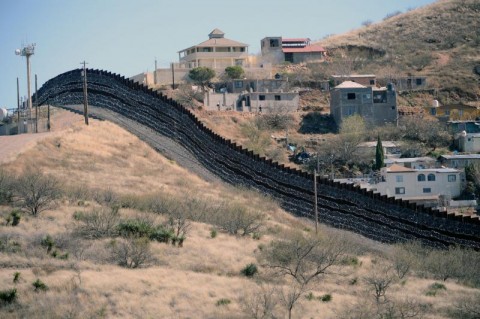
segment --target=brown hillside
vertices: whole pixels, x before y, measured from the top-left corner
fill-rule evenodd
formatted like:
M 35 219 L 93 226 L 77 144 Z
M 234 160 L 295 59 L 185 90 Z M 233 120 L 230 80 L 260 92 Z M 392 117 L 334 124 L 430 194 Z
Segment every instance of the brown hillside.
M 329 49 L 332 61 L 341 59 L 349 61 L 350 71 L 357 73 L 374 73 L 378 76 L 417 75 L 427 75 L 430 87 L 447 91 L 453 96 L 465 101 L 475 101 L 480 91 L 479 87 L 480 73 L 480 57 L 478 50 L 480 43 L 480 2 L 476 0 L 440 0 L 433 4 L 385 19 L 381 22 L 362 27 L 345 34 L 332 36 L 318 42 Z

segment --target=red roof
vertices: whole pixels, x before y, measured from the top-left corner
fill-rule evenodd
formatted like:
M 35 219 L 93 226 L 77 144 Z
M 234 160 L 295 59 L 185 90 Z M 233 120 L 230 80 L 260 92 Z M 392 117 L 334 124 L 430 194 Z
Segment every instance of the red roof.
M 326 51 L 323 47 L 316 45 L 310 45 L 312 46 L 298 47 L 292 47 L 282 48 L 282 51 L 285 53 L 305 53 L 322 52 L 326 52 Z

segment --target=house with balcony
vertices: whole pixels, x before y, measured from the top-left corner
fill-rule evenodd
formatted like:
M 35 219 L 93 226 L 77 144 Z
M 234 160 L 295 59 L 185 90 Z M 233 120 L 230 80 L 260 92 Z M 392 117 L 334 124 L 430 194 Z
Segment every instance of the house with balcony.
M 330 112 L 339 127 L 344 118 L 357 114 L 363 118 L 369 125 L 383 125 L 389 123 L 396 123 L 398 118 L 397 99 L 396 92 L 393 85 L 390 84 L 386 87 L 378 88 L 369 86 L 365 86 L 355 82 L 349 81 L 345 81 L 330 91 L 331 96 L 330 105 Z
M 237 65 L 246 67 L 248 59 L 248 45 L 243 43 L 225 38 L 225 33 L 218 29 L 214 29 L 209 35 L 209 39 L 198 44 L 179 51 L 179 60 L 180 64 L 185 64 L 188 68 L 203 67 L 207 67 L 215 69 L 224 69 L 229 66 L 233 66 Z
M 323 61 L 326 55 L 326 51 L 322 46 L 311 44 L 311 40 L 308 38 L 293 38 L 271 37 L 266 37 L 261 40 L 261 48 L 262 58 L 266 63 L 279 64 L 286 62 L 297 64 L 299 63 Z
M 381 178 L 375 183 L 361 186 L 378 193 L 392 197 L 399 198 L 422 204 L 435 205 L 442 199 L 451 199 L 457 197 L 461 194 L 465 180 L 463 172 L 460 170 L 452 168 L 435 168 L 419 169 L 409 168 L 395 164 L 381 169 Z

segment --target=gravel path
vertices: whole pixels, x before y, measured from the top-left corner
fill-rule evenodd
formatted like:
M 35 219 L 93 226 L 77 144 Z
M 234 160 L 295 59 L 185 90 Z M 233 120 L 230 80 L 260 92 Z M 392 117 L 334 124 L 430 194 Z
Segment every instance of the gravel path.
M 14 135 L 4 136 L 0 136 L 0 163 L 6 162 L 14 160 L 17 155 L 34 146 L 39 141 L 45 138 L 61 134 L 61 132 L 70 127 L 76 122 L 82 121 L 82 118 L 75 114 L 63 110 L 57 109 L 52 116 L 52 132 L 31 133 Z

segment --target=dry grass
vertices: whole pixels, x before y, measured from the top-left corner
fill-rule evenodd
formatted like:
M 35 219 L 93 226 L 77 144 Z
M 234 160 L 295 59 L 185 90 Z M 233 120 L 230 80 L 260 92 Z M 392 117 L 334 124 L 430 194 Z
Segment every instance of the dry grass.
M 472 95 L 479 94 L 478 83 L 478 76 L 474 76 L 473 69 L 480 62 L 476 53 L 480 40 L 477 30 L 480 17 L 480 8 L 477 0 L 440 0 L 430 5 L 407 12 L 369 26 L 356 29 L 344 34 L 331 36 L 319 42 L 330 49 L 333 57 L 338 58 L 342 55 L 347 61 L 356 60 L 357 69 L 351 71 L 355 73 L 375 73 L 379 75 L 387 75 L 391 74 L 402 75 L 415 74 L 428 76 L 428 82 L 431 87 L 452 89 L 459 88 L 470 94 L 470 97 L 464 95 L 456 99 L 471 100 Z M 377 50 L 384 51 L 385 55 L 371 58 L 367 53 L 370 48 Z M 350 52 L 345 49 L 348 45 L 352 48 Z
M 267 214 L 265 229 L 259 241 L 249 237 L 238 237 L 219 232 L 214 239 L 211 235 L 212 225 L 194 222 L 182 248 L 155 242 L 151 242 L 152 254 L 157 260 L 147 268 L 127 269 L 113 265 L 109 259 L 109 239 L 94 240 L 76 239 L 72 235 L 75 225 L 73 217 L 75 211 L 90 211 L 99 205 L 92 199 L 77 201 L 64 200 L 57 209 L 44 212 L 37 217 L 23 215 L 19 227 L 0 226 L 0 237 L 9 235 L 20 243 L 22 251 L 15 253 L 0 252 L 0 289 L 17 287 L 19 299 L 17 304 L 0 309 L 0 318 L 66 318 L 102 317 L 111 318 L 246 318 L 241 311 L 242 297 L 251 295 L 261 282 L 270 282 L 278 289 L 289 287 L 289 283 L 281 278 L 271 279 L 268 269 L 259 265 L 257 257 L 263 247 L 274 239 L 282 238 L 285 232 L 292 229 L 312 232 L 313 226 L 310 222 L 295 218 L 281 210 L 275 202 L 251 191 L 218 184 L 208 184 L 157 154 L 135 137 L 110 123 L 93 121 L 89 127 L 75 126 L 58 136 L 41 141 L 5 165 L 8 169 L 19 172 L 32 165 L 54 175 L 70 186 L 82 184 L 89 189 L 110 189 L 120 194 L 141 198 L 140 194 L 166 193 L 180 200 L 186 191 L 189 196 L 214 201 L 223 200 L 239 202 Z M 368 273 L 373 262 L 382 259 L 380 253 L 390 248 L 351 234 L 359 261 L 358 265 L 337 268 L 334 274 L 328 275 L 310 289 L 314 296 L 332 295 L 331 302 L 310 301 L 303 295 L 294 311 L 294 318 L 335 318 L 348 307 L 371 299 L 362 278 Z M 434 280 L 410 276 L 403 284 L 399 282 L 392 286 L 388 296 L 393 299 L 414 298 L 432 308 L 425 318 L 447 318 L 442 310 L 452 304 L 455 298 L 471 293 L 474 289 L 459 285 L 452 281 L 446 281 L 447 289 L 434 297 L 424 295 Z M 53 237 L 60 253 L 70 252 L 67 260 L 52 257 L 40 243 L 47 234 Z M 121 218 L 146 217 L 161 223 L 168 217 L 133 209 L 120 209 Z M 260 266 L 258 278 L 248 279 L 239 272 L 250 262 Z M 38 278 L 50 288 L 45 292 L 34 293 L 32 283 Z M 321 226 L 320 231 L 330 237 L 337 236 L 338 232 Z M 11 207 L 0 207 L 0 220 L 10 212 Z M 20 281 L 14 285 L 13 278 L 15 272 L 21 272 Z M 221 298 L 232 301 L 227 305 L 216 305 Z M 282 315 L 286 312 L 279 306 L 278 310 Z

